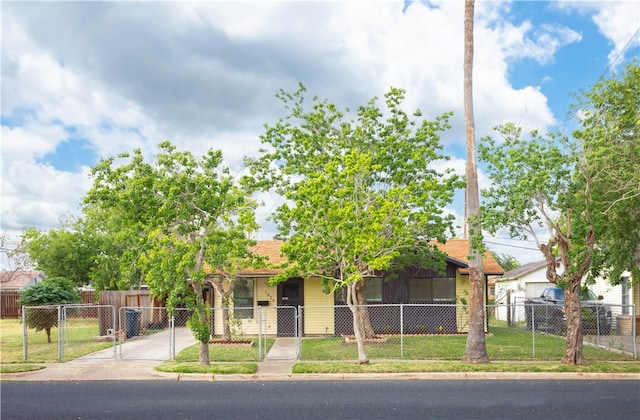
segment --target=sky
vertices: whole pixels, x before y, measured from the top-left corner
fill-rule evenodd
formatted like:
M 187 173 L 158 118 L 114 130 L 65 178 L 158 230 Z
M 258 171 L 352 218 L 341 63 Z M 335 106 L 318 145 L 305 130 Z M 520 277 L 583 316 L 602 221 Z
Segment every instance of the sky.
M 222 149 L 227 165 L 240 173 L 243 157 L 255 155 L 265 124 L 273 124 L 286 113 L 275 96 L 278 90 L 294 91 L 302 81 L 310 98 L 315 95 L 352 110 L 394 87 L 406 90 L 406 110 L 420 109 L 428 119 L 453 110 L 452 128 L 442 135 L 443 151 L 451 157 L 450 165 L 464 174 L 465 146 L 463 112 L 463 1 L 338 1 L 66 2 L 1 1 L 1 197 L 0 228 L 7 236 L 5 247 L 16 246 L 22 228 L 55 229 L 70 215 L 80 216 L 80 203 L 91 185 L 90 168 L 104 158 L 139 148 L 151 158 L 163 139 L 199 155 L 210 149 Z M 569 107 L 574 101 L 572 94 L 589 89 L 602 76 L 610 76 L 640 54 L 640 1 L 492 1 L 476 0 L 475 15 L 474 102 L 477 137 L 492 135 L 492 127 L 508 121 L 545 131 L 569 126 Z M 532 241 L 513 241 L 505 230 L 484 238 L 489 249 L 515 257 L 521 264 L 543 259 Z M 255 239 L 271 239 L 276 232 L 272 223 L 264 220 L 277 206 L 277 198 L 266 194 L 259 214 L 264 226 Z M 461 193 L 448 210 L 461 221 L 465 211 Z M 480 164 L 480 187 L 489 186 Z

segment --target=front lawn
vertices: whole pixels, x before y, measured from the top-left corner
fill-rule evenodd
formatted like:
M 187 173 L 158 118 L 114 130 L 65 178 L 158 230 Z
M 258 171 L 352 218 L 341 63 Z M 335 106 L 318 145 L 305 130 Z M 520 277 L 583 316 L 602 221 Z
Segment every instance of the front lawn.
M 387 342 L 366 344 L 366 352 L 369 360 L 388 360 L 392 359 L 413 360 L 461 360 L 465 350 L 467 335 L 437 335 L 408 335 L 403 337 L 402 343 L 399 335 L 386 335 Z M 492 360 L 560 360 L 564 354 L 565 338 L 538 333 L 533 336 L 531 331 L 505 327 L 491 327 L 491 333 L 486 338 L 487 353 Z M 357 360 L 357 348 L 355 343 L 347 344 L 344 337 L 323 337 L 321 338 L 306 338 L 302 340 L 301 359 L 309 361 L 342 360 Z M 632 360 L 630 355 L 585 344 L 583 352 L 586 358 L 593 361 Z

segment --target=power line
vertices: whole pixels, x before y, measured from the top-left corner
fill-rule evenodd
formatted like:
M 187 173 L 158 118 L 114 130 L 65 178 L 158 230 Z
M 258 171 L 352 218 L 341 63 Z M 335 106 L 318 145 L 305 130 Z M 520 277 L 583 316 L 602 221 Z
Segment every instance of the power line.
M 486 244 L 490 244 L 503 246 L 507 246 L 511 248 L 517 248 L 522 249 L 535 251 L 539 251 L 539 249 L 538 248 L 522 246 L 523 245 L 518 245 L 506 244 L 497 242 L 487 241 L 485 239 L 484 243 Z
M 620 57 L 627 49 L 631 44 L 631 43 L 636 36 L 640 33 L 640 27 L 638 27 L 638 28 L 626 44 L 618 53 L 615 58 L 611 61 L 605 70 L 600 76 L 601 77 L 605 75 L 617 61 Z

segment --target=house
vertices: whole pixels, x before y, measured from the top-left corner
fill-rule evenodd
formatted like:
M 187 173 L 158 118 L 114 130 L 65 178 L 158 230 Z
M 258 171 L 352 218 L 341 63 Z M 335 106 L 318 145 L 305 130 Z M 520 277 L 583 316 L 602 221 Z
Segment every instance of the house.
M 510 311 L 511 320 L 515 322 L 525 321 L 525 316 L 523 303 L 526 298 L 539 297 L 545 288 L 555 286 L 546 279 L 546 260 L 529 263 L 506 272 L 503 276 L 496 280 L 495 290 L 496 298 L 495 303 L 502 306 L 496 307 L 496 319 L 501 320 L 508 320 L 507 311 Z M 640 288 L 631 286 L 630 278 L 623 284 L 613 286 L 607 279 L 599 278 L 589 288 L 598 296 L 602 296 L 602 302 L 611 306 L 613 316 L 629 314 L 630 306 L 634 303 L 637 307 L 640 303 Z
M 2 271 L 0 274 L 0 290 L 5 291 L 21 291 L 25 288 L 36 284 L 43 281 L 46 276 L 42 271 L 29 271 L 16 270 L 12 271 Z
M 397 306 L 371 308 L 371 319 L 373 328 L 392 332 L 407 328 L 415 329 L 419 327 L 426 331 L 445 330 L 449 332 L 467 332 L 467 316 L 465 309 L 455 305 L 468 298 L 470 292 L 468 258 L 468 239 L 456 239 L 437 246 L 447 255 L 445 272 L 439 273 L 420 267 L 409 268 L 397 274 L 391 279 L 385 275 L 370 280 L 368 288 L 368 304 L 436 304 L 426 316 L 424 310 L 407 310 L 401 328 Z M 280 271 L 269 266 L 258 269 L 241 271 L 235 288 L 233 301 L 236 307 L 261 307 L 271 315 L 266 321 L 267 334 L 282 336 L 295 336 L 297 325 L 292 307 L 304 306 L 305 310 L 300 324 L 305 335 L 332 335 L 349 333 L 352 328 L 351 314 L 348 308 L 342 305 L 340 294 L 327 293 L 322 278 L 293 278 L 274 286 L 269 284 L 269 279 Z M 252 250 L 259 255 L 267 257 L 274 266 L 285 261 L 279 250 L 283 241 L 259 241 Z M 257 332 L 258 324 L 257 316 L 252 309 L 234 311 L 235 317 L 241 318 L 243 333 Z M 485 287 L 488 275 L 503 275 L 503 270 L 488 251 L 484 257 Z M 222 307 L 221 298 L 210 288 L 209 300 L 214 308 Z M 222 316 L 214 312 L 214 336 L 222 329 Z M 384 311 L 397 312 L 392 314 Z
M 18 318 L 20 315 L 20 306 L 18 303 L 18 299 L 22 290 L 28 287 L 43 281 L 46 275 L 41 271 L 30 271 L 14 270 L 12 271 L 4 271 L 0 272 L 0 318 Z

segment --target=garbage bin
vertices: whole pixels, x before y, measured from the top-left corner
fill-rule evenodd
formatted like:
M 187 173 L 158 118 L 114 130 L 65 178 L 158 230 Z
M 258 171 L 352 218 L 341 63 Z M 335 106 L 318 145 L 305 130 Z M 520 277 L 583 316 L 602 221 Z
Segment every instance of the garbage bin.
M 126 337 L 129 338 L 139 335 L 140 331 L 141 319 L 141 311 L 133 309 L 125 309 L 126 319 Z

